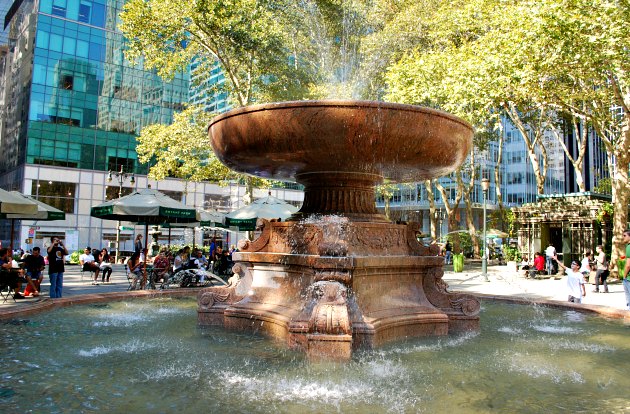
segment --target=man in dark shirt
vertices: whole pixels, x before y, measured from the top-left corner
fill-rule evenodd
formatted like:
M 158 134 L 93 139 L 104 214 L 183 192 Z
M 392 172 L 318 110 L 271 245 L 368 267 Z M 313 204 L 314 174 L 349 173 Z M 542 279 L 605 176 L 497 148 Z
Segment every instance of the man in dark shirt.
M 50 288 L 50 298 L 61 298 L 62 296 L 63 283 L 64 261 L 65 260 L 64 256 L 69 254 L 68 251 L 61 241 L 57 237 L 53 236 L 51 238 L 51 245 L 47 248 L 49 268 Z
M 40 247 L 34 247 L 32 254 L 27 256 L 23 261 L 26 272 L 25 276 L 28 284 L 27 288 L 25 290 L 24 295 L 26 296 L 30 295 L 35 296 L 39 296 L 40 287 L 43 277 L 43 271 L 45 267 L 44 257 L 40 255 Z

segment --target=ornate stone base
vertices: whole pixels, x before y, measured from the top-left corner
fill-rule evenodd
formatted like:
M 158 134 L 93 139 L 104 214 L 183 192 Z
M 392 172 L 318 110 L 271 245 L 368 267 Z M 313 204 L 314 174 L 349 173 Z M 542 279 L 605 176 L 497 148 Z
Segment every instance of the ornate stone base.
M 361 347 L 374 347 L 388 342 L 405 338 L 432 335 L 445 335 L 453 332 L 478 329 L 479 302 L 472 296 L 449 293 L 443 280 L 442 257 L 429 256 L 327 257 L 319 256 L 257 252 L 235 253 L 237 274 L 229 287 L 204 289 L 199 298 L 199 325 L 222 325 L 230 329 L 258 332 L 286 340 L 289 347 L 306 351 L 310 357 L 317 358 L 327 355 L 333 358 L 349 358 L 352 350 Z

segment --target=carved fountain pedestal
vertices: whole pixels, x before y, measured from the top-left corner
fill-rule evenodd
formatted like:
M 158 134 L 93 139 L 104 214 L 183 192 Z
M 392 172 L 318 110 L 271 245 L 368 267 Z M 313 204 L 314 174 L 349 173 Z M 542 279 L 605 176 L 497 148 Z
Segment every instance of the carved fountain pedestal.
M 312 357 L 348 359 L 355 348 L 377 346 L 386 342 L 408 337 L 446 334 L 450 332 L 479 328 L 479 303 L 473 296 L 449 293 L 443 279 L 443 259 L 439 257 L 437 246 L 425 247 L 416 240 L 420 225 L 414 223 L 392 224 L 375 209 L 374 185 L 386 178 L 396 181 L 417 181 L 447 173 L 463 162 L 471 144 L 472 129 L 468 124 L 448 114 L 420 107 L 359 101 L 307 101 L 253 106 L 229 112 L 213 120 L 209 129 L 212 145 L 220 160 L 236 170 L 265 177 L 294 179 L 305 186 L 305 199 L 301 210 L 287 221 L 259 220 L 260 236 L 253 242 L 241 241 L 238 252 L 233 254 L 235 274 L 228 286 L 203 289 L 199 296 L 198 321 L 201 326 L 220 325 L 231 329 L 255 331 L 286 339 L 289 346 L 304 350 Z

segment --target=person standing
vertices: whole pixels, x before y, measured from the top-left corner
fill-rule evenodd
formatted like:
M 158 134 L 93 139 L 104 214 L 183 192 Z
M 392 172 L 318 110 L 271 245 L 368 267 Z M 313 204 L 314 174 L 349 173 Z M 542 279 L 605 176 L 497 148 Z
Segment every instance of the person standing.
M 568 301 L 572 303 L 581 303 L 583 298 L 586 296 L 584 276 L 580 271 L 580 263 L 576 261 L 572 261 L 570 269 L 568 268 L 558 261 L 556 255 L 554 259 L 560 268 L 566 269 L 567 277 Z
M 546 261 L 548 273 L 548 275 L 550 275 L 556 272 L 553 272 L 553 267 L 554 260 L 557 264 L 557 260 L 553 259 L 556 257 L 557 253 L 555 248 L 553 245 L 549 244 L 545 251 L 546 257 Z
M 626 305 L 628 310 L 630 310 L 630 229 L 624 231 L 622 235 L 622 240 L 626 245 L 625 253 L 626 257 L 625 265 L 623 270 L 619 269 L 620 274 L 623 280 L 623 286 L 625 294 L 626 300 Z
M 136 237 L 134 244 L 134 252 L 139 254 L 140 255 L 141 254 L 143 250 L 142 235 L 140 234 L 139 233 Z
M 584 256 L 581 261 L 580 271 L 584 276 L 585 280 L 588 281 L 590 276 L 591 268 L 590 263 L 592 260 L 592 253 L 590 249 L 588 249 L 584 252 Z
M 595 290 L 592 292 L 598 293 L 599 289 L 600 281 L 603 286 L 604 290 L 604 294 L 609 292 L 607 282 L 607 278 L 609 274 L 608 267 L 608 262 L 605 254 L 603 250 L 603 246 L 599 245 L 596 248 L 597 255 L 595 257 L 596 266 L 595 285 Z
M 452 262 L 452 246 L 450 243 L 450 241 L 447 241 L 445 247 L 445 263 L 447 264 L 451 264 Z
M 51 239 L 52 244 L 47 249 L 48 263 L 49 267 L 50 289 L 50 298 L 62 298 L 64 263 L 64 255 L 68 255 L 68 251 L 61 241 L 57 237 L 53 236 Z

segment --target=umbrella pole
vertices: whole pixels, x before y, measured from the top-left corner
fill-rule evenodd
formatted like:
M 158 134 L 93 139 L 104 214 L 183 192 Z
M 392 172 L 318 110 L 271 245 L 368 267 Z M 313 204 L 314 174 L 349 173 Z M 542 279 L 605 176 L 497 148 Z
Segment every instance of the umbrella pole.
M 143 271 L 143 289 L 146 285 L 147 270 L 147 257 L 149 252 L 148 247 L 148 227 L 149 227 L 148 223 L 145 223 L 145 249 L 148 251 L 144 254 Z
M 11 223 L 10 240 L 10 256 L 12 259 L 13 255 L 13 251 L 14 233 L 14 225 L 15 219 L 11 219 Z

